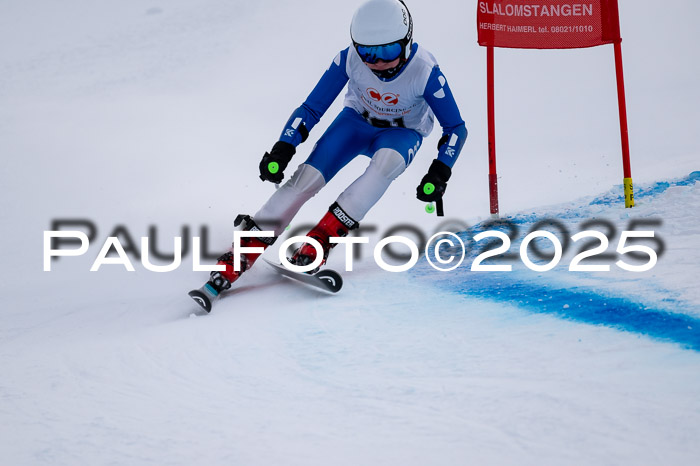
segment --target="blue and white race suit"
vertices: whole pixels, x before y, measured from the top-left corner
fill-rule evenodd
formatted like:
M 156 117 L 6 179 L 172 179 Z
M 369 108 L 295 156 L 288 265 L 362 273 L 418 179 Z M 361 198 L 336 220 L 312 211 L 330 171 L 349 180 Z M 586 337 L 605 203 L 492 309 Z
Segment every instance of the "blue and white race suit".
M 274 194 L 257 214 L 256 218 L 277 219 L 280 225 L 286 226 L 303 204 L 314 195 L 342 168 L 358 155 L 363 154 L 372 159 L 366 171 L 339 196 L 337 202 L 350 217 L 359 222 L 384 193 L 393 180 L 411 163 L 426 136 L 431 133 L 436 116 L 442 128 L 443 134 L 439 145 L 437 159 L 452 168 L 467 138 L 467 130 L 449 86 L 434 57 L 425 49 L 414 43 L 410 58 L 397 75 L 387 80 L 380 79 L 362 61 L 353 47 L 346 48 L 338 54 L 303 104 L 292 113 L 279 138 L 297 147 L 303 141 L 347 84 L 343 109 L 319 140 L 307 159 L 287 183 Z

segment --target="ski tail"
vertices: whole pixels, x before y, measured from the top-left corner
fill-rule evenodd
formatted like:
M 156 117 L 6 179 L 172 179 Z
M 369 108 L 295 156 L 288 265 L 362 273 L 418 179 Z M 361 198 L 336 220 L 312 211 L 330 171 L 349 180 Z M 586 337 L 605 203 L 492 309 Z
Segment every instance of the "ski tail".
M 213 303 L 218 297 L 220 294 L 213 285 L 208 282 L 205 285 L 198 289 L 190 291 L 188 294 L 200 307 L 208 313 L 210 313 L 212 309 Z
M 325 269 L 313 274 L 291 271 L 281 264 L 269 261 L 264 259 L 269 266 L 278 273 L 295 280 L 320 289 L 333 293 L 337 293 L 343 287 L 343 281 L 341 275 L 333 270 Z

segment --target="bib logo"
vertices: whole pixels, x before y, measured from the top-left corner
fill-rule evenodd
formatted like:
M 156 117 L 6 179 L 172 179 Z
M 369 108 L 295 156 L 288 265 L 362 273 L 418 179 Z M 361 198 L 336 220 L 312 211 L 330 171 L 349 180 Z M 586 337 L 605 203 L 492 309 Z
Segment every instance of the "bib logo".
M 368 88 L 366 91 L 370 99 L 375 101 L 380 102 L 388 106 L 393 106 L 398 104 L 399 98 L 399 94 L 388 93 L 382 94 L 374 88 Z

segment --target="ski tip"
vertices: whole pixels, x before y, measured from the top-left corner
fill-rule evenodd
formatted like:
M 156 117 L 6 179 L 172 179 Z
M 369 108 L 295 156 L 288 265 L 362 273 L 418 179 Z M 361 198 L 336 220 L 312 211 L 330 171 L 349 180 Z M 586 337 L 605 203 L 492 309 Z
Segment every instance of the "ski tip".
M 188 294 L 198 305 L 208 313 L 210 313 L 212 309 L 212 305 L 211 301 L 208 296 L 199 290 L 191 290 Z

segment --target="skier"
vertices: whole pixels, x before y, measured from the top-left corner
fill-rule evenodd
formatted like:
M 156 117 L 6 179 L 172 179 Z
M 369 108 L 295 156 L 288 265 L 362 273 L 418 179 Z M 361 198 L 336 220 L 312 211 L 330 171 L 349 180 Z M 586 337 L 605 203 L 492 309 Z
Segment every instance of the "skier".
M 269 153 L 265 153 L 259 166 L 261 180 L 280 184 L 298 145 L 303 142 L 344 87 L 348 84 L 343 109 L 319 140 L 306 161 L 300 165 L 288 181 L 277 190 L 254 216 L 239 215 L 234 224 L 245 231 L 273 230 L 275 237 L 242 238 L 241 246 L 267 248 L 281 234 L 304 203 L 317 194 L 336 173 L 358 155 L 363 154 L 371 159 L 365 172 L 340 195 L 320 221 L 307 235 L 321 243 L 324 264 L 331 248 L 330 237 L 343 237 L 358 224 L 391 184 L 413 160 L 423 140 L 431 131 L 436 116 L 443 129 L 436 157 L 417 189 L 417 198 L 428 203 L 443 197 L 453 167 L 467 136 L 467 130 L 446 80 L 432 55 L 412 40 L 412 18 L 403 0 L 368 0 L 353 15 L 350 29 L 352 45 L 338 53 L 304 103 L 292 113 L 279 138 Z M 260 254 L 242 253 L 240 259 L 240 269 L 235 271 L 232 250 L 217 260 L 227 270 L 210 274 L 209 291 L 214 297 L 227 288 L 256 262 Z M 317 251 L 310 243 L 304 243 L 289 259 L 295 265 L 307 265 L 316 261 Z

